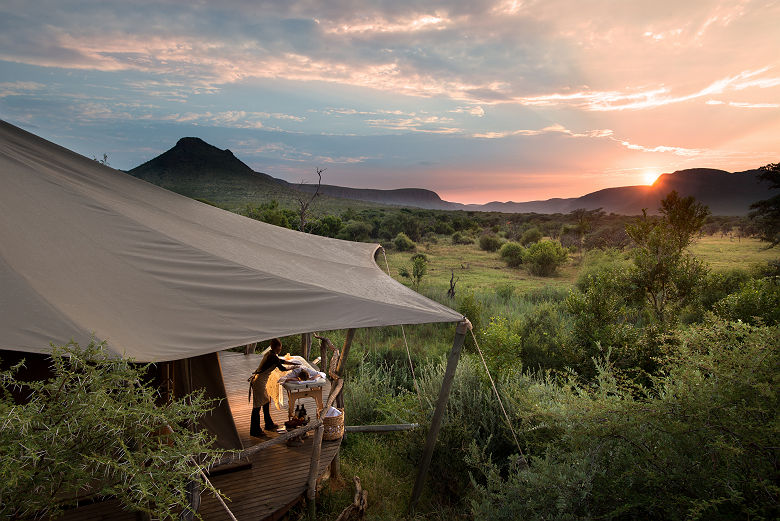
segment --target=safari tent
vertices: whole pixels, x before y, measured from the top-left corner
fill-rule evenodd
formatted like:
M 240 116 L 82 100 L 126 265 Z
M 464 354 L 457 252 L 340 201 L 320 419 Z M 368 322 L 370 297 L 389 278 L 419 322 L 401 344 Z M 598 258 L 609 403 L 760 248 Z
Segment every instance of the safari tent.
M 165 362 L 180 368 L 176 374 L 185 375 L 184 392 L 193 379 L 212 396 L 224 396 L 225 392 L 217 351 L 278 337 L 315 331 L 406 324 L 461 321 L 461 315 L 414 292 L 385 274 L 374 260 L 380 245 L 344 241 L 305 234 L 255 221 L 163 189 L 75 153 L 0 120 L 0 350 L 45 354 L 53 344 L 105 340 L 111 353 L 144 362 Z M 239 448 L 241 444 L 227 402 L 208 421 L 223 447 Z

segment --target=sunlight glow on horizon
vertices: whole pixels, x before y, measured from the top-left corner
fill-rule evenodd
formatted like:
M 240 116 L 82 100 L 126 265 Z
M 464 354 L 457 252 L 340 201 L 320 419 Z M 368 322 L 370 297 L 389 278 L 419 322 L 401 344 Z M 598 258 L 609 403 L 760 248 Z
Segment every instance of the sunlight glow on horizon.
M 654 168 L 646 168 L 643 172 L 642 177 L 644 184 L 649 185 L 647 186 L 652 186 L 657 179 L 661 174 Z

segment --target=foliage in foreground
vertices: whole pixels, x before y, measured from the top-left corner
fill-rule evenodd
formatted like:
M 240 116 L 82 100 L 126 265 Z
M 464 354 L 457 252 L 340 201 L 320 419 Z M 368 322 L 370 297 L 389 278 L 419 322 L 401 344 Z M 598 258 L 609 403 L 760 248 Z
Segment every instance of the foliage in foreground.
M 670 339 L 660 372 L 649 388 L 625 384 L 608 360 L 601 362 L 596 383 L 588 386 L 572 381 L 537 380 L 523 396 L 516 411 L 522 416 L 526 442 L 533 448 L 530 468 L 524 469 L 513 463 L 508 467 L 474 446 L 471 461 L 475 469 L 487 468 L 481 479 L 473 481 L 476 489 L 472 502 L 475 519 L 757 519 L 778 519 L 780 495 L 777 472 L 780 459 L 778 444 L 780 428 L 777 424 L 780 332 L 779 328 L 710 320 Z
M 109 359 L 102 344 L 92 342 L 84 349 L 74 343 L 54 348 L 51 359 L 52 376 L 46 381 L 22 382 L 17 377 L 19 365 L 0 373 L 0 474 L 0 514 L 7 518 L 56 517 L 78 495 L 116 496 L 125 508 L 146 512 L 158 519 L 171 518 L 189 505 L 185 485 L 190 481 L 200 482 L 200 469 L 213 463 L 221 454 L 210 447 L 212 440 L 205 431 L 189 431 L 186 426 L 209 410 L 211 404 L 200 394 L 159 406 L 155 404 L 159 397 L 156 389 L 142 381 L 146 368 L 121 359 Z M 15 403 L 11 391 L 21 392 L 26 399 L 24 403 Z M 166 433 L 165 425 L 172 426 L 173 432 Z M 193 455 L 200 455 L 200 463 L 195 462 Z

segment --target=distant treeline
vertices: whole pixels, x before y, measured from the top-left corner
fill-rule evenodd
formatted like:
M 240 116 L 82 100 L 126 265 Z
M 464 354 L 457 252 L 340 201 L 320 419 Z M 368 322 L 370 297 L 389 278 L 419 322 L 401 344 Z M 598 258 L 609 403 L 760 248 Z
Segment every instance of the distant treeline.
M 636 217 L 606 213 L 600 210 L 578 209 L 566 214 L 550 214 L 431 210 L 407 208 L 389 209 L 363 209 L 359 211 L 348 208 L 339 213 L 320 215 L 307 221 L 303 231 L 317 235 L 362 242 L 378 241 L 388 248 L 398 244 L 401 249 L 409 249 L 404 237 L 414 242 L 436 242 L 448 238 L 455 244 L 466 244 L 478 242 L 483 249 L 497 250 L 506 241 L 524 244 L 546 237 L 560 241 L 562 246 L 578 250 L 588 250 L 598 248 L 623 248 L 631 242 L 624 228 Z M 290 229 L 299 229 L 301 219 L 298 211 L 281 206 L 276 200 L 258 205 L 247 205 L 241 213 L 254 219 Z M 748 237 L 757 235 L 754 222 L 746 217 L 709 216 L 702 230 L 703 234 Z M 484 237 L 495 238 L 492 242 Z

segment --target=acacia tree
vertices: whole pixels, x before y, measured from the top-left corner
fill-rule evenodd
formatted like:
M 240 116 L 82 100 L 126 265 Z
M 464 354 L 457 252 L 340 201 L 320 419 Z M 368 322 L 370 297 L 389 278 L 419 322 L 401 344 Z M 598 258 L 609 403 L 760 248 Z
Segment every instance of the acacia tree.
M 124 359 L 108 358 L 102 343 L 91 342 L 85 349 L 74 343 L 54 348 L 51 359 L 52 377 L 39 381 L 21 381 L 17 375 L 22 363 L 0 373 L 0 478 L 0 514 L 5 519 L 53 518 L 85 492 L 100 497 L 114 496 L 127 508 L 146 513 L 157 519 L 167 519 L 189 509 L 188 483 L 200 481 L 200 472 L 215 462 L 222 452 L 212 447 L 213 438 L 204 431 L 188 430 L 186 426 L 210 410 L 211 404 L 200 392 L 158 406 L 158 390 L 142 381 L 149 366 L 139 366 Z M 20 391 L 24 399 L 17 404 Z
M 757 225 L 760 239 L 770 243 L 770 247 L 780 244 L 780 192 L 769 199 L 759 201 L 751 205 L 752 212 L 749 215 L 756 225 Z M 760 168 L 761 172 L 758 176 L 760 180 L 770 183 L 770 189 L 776 190 L 780 189 L 780 163 L 773 163 Z
M 661 201 L 660 218 L 651 218 L 643 208 L 643 215 L 633 223 L 626 226 L 626 232 L 638 247 L 634 251 L 634 262 L 635 268 L 631 276 L 631 281 L 641 297 L 649 304 L 655 318 L 662 324 L 667 323 L 675 314 L 693 295 L 698 283 L 707 272 L 703 264 L 686 250 L 695 239 L 709 214 L 709 210 L 706 206 L 696 202 L 694 196 L 680 197 L 676 191 L 672 191 Z

